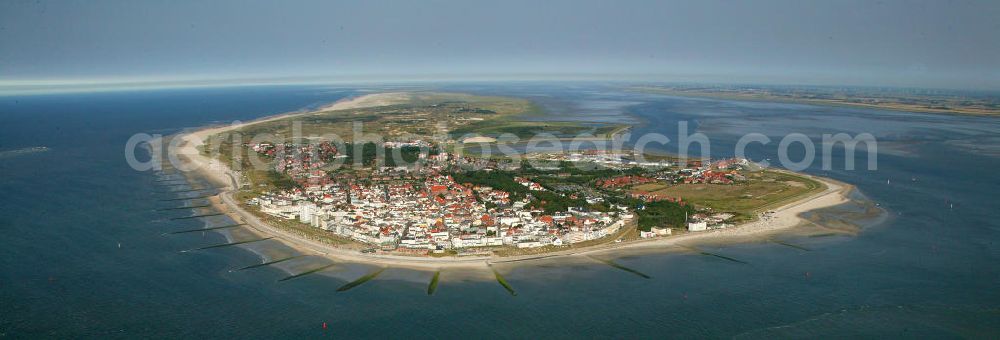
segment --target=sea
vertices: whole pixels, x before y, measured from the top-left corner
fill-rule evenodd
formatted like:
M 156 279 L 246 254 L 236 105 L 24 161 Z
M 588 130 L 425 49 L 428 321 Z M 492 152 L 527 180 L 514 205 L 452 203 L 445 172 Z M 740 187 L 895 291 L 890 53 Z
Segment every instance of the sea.
M 0 338 L 320 338 L 735 338 L 842 337 L 997 338 L 1000 334 L 1000 159 L 1000 121 L 995 118 L 783 103 L 674 97 L 629 91 L 623 84 L 527 82 L 374 86 L 259 86 L 0 96 L 0 295 Z M 207 232 L 175 232 L 232 224 L 225 216 L 177 219 L 212 212 L 202 208 L 165 210 L 198 204 L 167 200 L 199 195 L 180 191 L 212 188 L 208 183 L 180 183 L 177 173 L 135 170 L 125 161 L 126 141 L 137 133 L 169 135 L 193 128 L 301 110 L 366 93 L 404 89 L 452 91 L 522 97 L 538 102 L 548 112 L 542 119 L 633 123 L 632 136 L 658 132 L 672 140 L 655 148 L 676 152 L 680 122 L 710 138 L 712 157 L 732 157 L 740 136 L 759 132 L 773 141 L 749 145 L 747 157 L 777 164 L 780 139 L 797 132 L 814 143 L 819 160 L 823 134 L 871 134 L 878 140 L 877 151 L 861 148 L 854 154 L 856 170 L 846 170 L 844 149 L 833 148 L 830 168 L 814 161 L 802 172 L 832 178 L 856 186 L 855 196 L 880 208 L 879 218 L 857 220 L 858 232 L 846 234 L 783 235 L 778 242 L 763 240 L 699 246 L 699 251 L 654 251 L 600 256 L 630 271 L 587 258 L 495 266 L 513 291 L 487 276 L 444 269 L 433 295 L 427 291 L 433 273 L 390 267 L 368 282 L 353 286 L 346 284 L 378 269 L 367 265 L 330 262 L 327 271 L 282 280 L 329 262 L 307 256 L 272 266 L 242 268 L 295 253 L 273 240 L 224 247 L 197 249 L 255 237 L 234 227 Z M 799 142 L 787 148 L 795 161 L 807 154 Z M 877 169 L 866 168 L 872 153 L 877 157 Z

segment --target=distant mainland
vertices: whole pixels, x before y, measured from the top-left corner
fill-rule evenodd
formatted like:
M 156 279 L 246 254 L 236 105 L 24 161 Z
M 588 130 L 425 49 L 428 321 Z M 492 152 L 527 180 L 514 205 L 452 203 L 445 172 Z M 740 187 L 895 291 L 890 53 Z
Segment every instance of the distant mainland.
M 647 85 L 630 87 L 633 91 L 656 94 L 724 99 L 779 102 L 856 107 L 915 112 L 989 116 L 1000 116 L 1000 95 L 991 93 L 951 90 L 866 88 L 860 87 L 749 85 Z

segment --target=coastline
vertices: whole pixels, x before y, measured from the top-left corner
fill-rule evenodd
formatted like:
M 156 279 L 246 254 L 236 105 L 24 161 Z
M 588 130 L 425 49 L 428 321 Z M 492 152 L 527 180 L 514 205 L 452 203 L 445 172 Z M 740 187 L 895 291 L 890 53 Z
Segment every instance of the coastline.
M 236 173 L 218 160 L 202 155 L 198 150 L 209 136 L 255 124 L 292 117 L 312 114 L 319 111 L 341 110 L 384 105 L 388 101 L 399 98 L 399 94 L 370 94 L 339 101 L 316 111 L 288 113 L 265 117 L 236 125 L 209 127 L 174 136 L 181 140 L 176 155 L 186 162 L 185 167 L 193 167 L 197 173 L 210 181 L 222 186 L 222 192 L 210 199 L 213 207 L 240 223 L 244 223 L 257 233 L 273 237 L 291 247 L 308 254 L 315 254 L 342 261 L 384 266 L 404 267 L 418 269 L 469 268 L 484 268 L 493 264 L 517 262 L 604 253 L 625 249 L 670 249 L 684 242 L 714 241 L 735 242 L 751 237 L 767 235 L 787 230 L 808 222 L 798 215 L 808 211 L 838 205 L 849 201 L 847 194 L 854 186 L 824 178 L 801 174 L 826 185 L 825 190 L 775 208 L 770 218 L 755 221 L 724 229 L 692 233 L 620 243 L 608 242 L 584 248 L 560 250 L 539 254 L 505 257 L 492 256 L 448 257 L 415 257 L 395 255 L 365 254 L 312 240 L 282 229 L 268 225 L 249 212 L 240 207 L 231 194 L 240 187 Z
M 710 242 L 737 243 L 748 239 L 763 237 L 790 230 L 800 225 L 812 223 L 798 215 L 806 212 L 838 205 L 849 201 L 848 194 L 854 187 L 848 184 L 824 178 L 800 174 L 822 183 L 826 186 L 826 190 L 783 205 L 770 211 L 775 212 L 768 220 L 757 220 L 729 228 L 698 232 L 619 243 L 610 242 L 579 249 L 572 249 L 541 254 L 500 258 L 490 262 L 495 263 L 514 262 L 563 256 L 594 255 L 612 252 L 618 250 L 660 250 L 665 251 L 682 247 L 688 247 L 682 242 Z
M 763 102 L 822 106 L 854 108 L 861 108 L 899 112 L 907 112 L 963 116 L 995 117 L 999 115 L 996 111 L 988 112 L 956 108 L 942 109 L 906 105 L 874 104 L 849 102 L 826 99 L 794 98 L 775 96 L 704 92 L 676 91 L 649 91 L 639 88 L 638 92 L 668 96 L 679 97 L 711 99 L 736 101 Z

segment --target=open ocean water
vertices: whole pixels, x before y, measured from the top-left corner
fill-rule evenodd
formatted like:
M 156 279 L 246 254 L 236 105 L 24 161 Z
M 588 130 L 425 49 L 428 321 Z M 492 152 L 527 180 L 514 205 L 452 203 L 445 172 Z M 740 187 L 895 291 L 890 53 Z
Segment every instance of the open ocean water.
M 500 269 L 517 293 L 514 297 L 495 282 L 444 272 L 435 295 L 425 294 L 430 273 L 391 268 L 374 280 L 342 293 L 335 289 L 371 270 L 357 265 L 338 266 L 327 275 L 311 275 L 279 283 L 290 273 L 276 267 L 230 272 L 261 261 L 259 255 L 236 246 L 183 253 L 179 251 L 226 242 L 240 232 L 162 235 L 169 232 L 228 223 L 223 219 L 170 220 L 191 212 L 156 210 L 174 206 L 153 173 L 133 171 L 124 160 L 124 144 L 131 135 L 139 132 L 169 134 L 186 128 L 242 120 L 305 108 L 363 93 L 358 89 L 297 86 L 145 91 L 0 97 L 0 244 L 0 338 L 244 337 L 465 338 L 682 337 L 743 338 L 860 336 L 996 338 L 1000 333 L 1000 199 L 1000 121 L 993 118 L 922 114 L 851 108 L 667 97 L 624 92 L 610 85 L 471 84 L 438 86 L 443 89 L 535 98 L 558 119 L 640 122 L 633 133 L 658 132 L 676 140 L 677 121 L 686 120 L 712 138 L 712 155 L 731 157 L 734 143 L 743 133 L 758 132 L 772 137 L 772 144 L 750 148 L 751 159 L 775 158 L 779 138 L 794 131 L 818 140 L 823 133 L 871 133 L 879 139 L 878 170 L 845 171 L 841 159 L 827 172 L 816 162 L 807 172 L 855 184 L 862 194 L 886 210 L 884 222 L 866 225 L 857 236 L 793 237 L 784 238 L 811 251 L 758 242 L 705 248 L 748 264 L 684 252 L 631 254 L 614 261 L 651 276 L 650 280 L 595 262 L 547 262 Z M 867 155 L 861 150 L 856 166 L 864 167 Z

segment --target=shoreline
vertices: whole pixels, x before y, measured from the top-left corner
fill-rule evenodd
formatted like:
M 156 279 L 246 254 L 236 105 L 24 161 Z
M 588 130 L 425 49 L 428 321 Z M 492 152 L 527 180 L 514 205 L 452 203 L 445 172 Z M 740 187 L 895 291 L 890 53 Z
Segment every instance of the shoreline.
M 763 102 L 820 106 L 854 108 L 861 108 L 896 112 L 913 113 L 936 114 L 958 116 L 987 117 L 995 117 L 1000 115 L 998 112 L 987 112 L 959 109 L 941 109 L 922 107 L 896 106 L 884 104 L 871 104 L 822 99 L 798 98 L 773 97 L 722 93 L 693 92 L 679 91 L 645 91 L 641 89 L 637 92 L 684 98 L 697 98 L 736 101 Z
M 679 246 L 688 247 L 681 242 L 704 242 L 713 241 L 725 243 L 737 243 L 747 239 L 775 234 L 793 229 L 801 225 L 811 223 L 798 215 L 810 211 L 834 206 L 851 201 L 846 195 L 855 187 L 848 184 L 824 178 L 808 175 L 798 174 L 823 183 L 827 189 L 773 209 L 774 213 L 771 218 L 764 220 L 758 220 L 723 229 L 698 232 L 688 232 L 676 235 L 619 243 L 610 242 L 579 249 L 571 249 L 540 254 L 500 258 L 490 263 L 516 262 L 539 259 L 545 259 L 562 256 L 574 256 L 602 254 L 618 250 L 641 250 L 664 251 L 675 249 Z
M 194 167 L 195 171 L 210 181 L 223 186 L 220 193 L 210 199 L 212 206 L 239 223 L 245 223 L 255 232 L 274 237 L 288 246 L 307 254 L 311 253 L 342 261 L 384 266 L 404 267 L 416 269 L 475 268 L 484 268 L 493 264 L 518 262 L 605 253 L 615 250 L 634 249 L 671 249 L 683 242 L 712 240 L 737 242 L 748 237 L 767 235 L 791 229 L 808 221 L 798 216 L 803 212 L 838 205 L 849 201 L 847 194 L 854 186 L 829 179 L 803 174 L 797 174 L 823 183 L 827 189 L 773 209 L 774 213 L 769 218 L 750 222 L 724 229 L 683 234 L 665 237 L 619 243 L 613 241 L 578 249 L 559 250 L 538 254 L 504 257 L 493 256 L 447 257 L 414 257 L 397 255 L 365 254 L 316 241 L 267 224 L 239 206 L 232 196 L 233 192 L 239 188 L 238 177 L 233 170 L 218 160 L 202 155 L 198 149 L 209 136 L 255 124 L 328 110 L 342 110 L 382 105 L 381 94 L 369 94 L 358 97 L 344 99 L 315 111 L 286 113 L 266 117 L 235 125 L 208 127 L 174 136 L 181 141 L 176 155 L 186 162 L 185 167 Z M 388 94 L 391 98 L 399 94 Z

